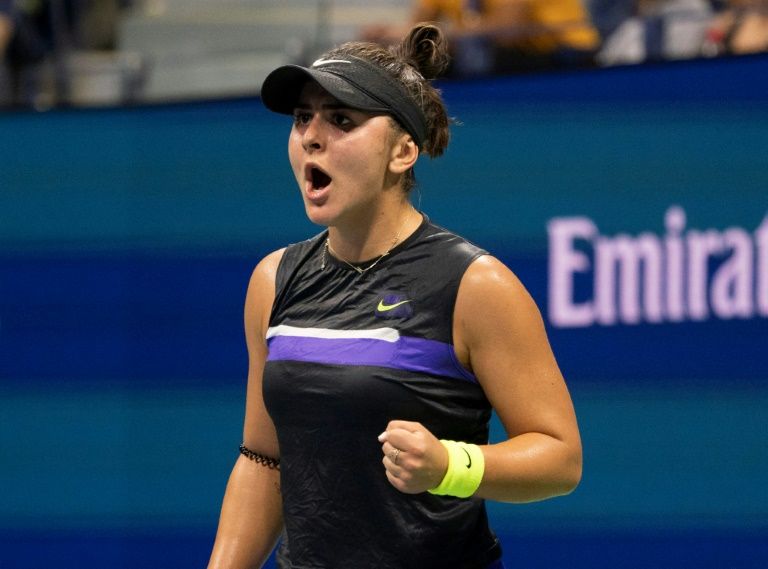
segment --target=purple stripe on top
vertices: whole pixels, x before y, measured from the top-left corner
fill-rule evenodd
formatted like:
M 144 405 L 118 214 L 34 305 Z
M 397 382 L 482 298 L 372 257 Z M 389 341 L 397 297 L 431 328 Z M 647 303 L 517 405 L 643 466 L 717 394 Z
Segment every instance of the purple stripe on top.
M 419 372 L 476 382 L 476 378 L 457 362 L 452 346 L 438 341 L 411 337 L 401 337 L 395 342 L 365 338 L 323 338 L 281 335 L 277 335 L 268 339 L 269 354 L 267 361 L 289 360 L 327 364 L 377 366 Z

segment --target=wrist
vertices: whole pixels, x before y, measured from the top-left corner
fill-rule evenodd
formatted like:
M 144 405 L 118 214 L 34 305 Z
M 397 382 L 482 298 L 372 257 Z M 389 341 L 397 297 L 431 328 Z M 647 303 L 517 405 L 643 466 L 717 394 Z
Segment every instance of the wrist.
M 485 465 L 484 456 L 479 446 L 474 444 L 447 440 L 440 440 L 448 454 L 448 465 L 446 473 L 439 485 L 429 490 L 430 494 L 463 498 L 468 498 L 476 492 L 482 481 Z

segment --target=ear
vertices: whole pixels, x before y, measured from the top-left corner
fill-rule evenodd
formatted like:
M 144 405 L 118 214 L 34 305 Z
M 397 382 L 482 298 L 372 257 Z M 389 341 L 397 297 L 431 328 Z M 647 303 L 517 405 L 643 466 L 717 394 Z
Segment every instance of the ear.
M 410 134 L 405 133 L 397 138 L 392 148 L 389 166 L 390 173 L 399 174 L 403 174 L 412 168 L 418 159 L 419 154 L 419 150 Z

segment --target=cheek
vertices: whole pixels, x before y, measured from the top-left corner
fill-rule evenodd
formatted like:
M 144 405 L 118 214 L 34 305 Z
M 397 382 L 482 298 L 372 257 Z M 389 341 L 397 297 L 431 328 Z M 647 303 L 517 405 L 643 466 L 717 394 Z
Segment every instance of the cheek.
M 288 155 L 290 164 L 293 172 L 298 181 L 302 167 L 301 164 L 301 157 L 303 149 L 302 149 L 300 141 L 293 133 L 289 136 L 288 147 Z
M 342 171 L 361 182 L 378 184 L 382 180 L 387 168 L 388 160 L 388 154 L 382 145 L 368 139 L 364 141 L 352 142 L 346 150 L 338 154 L 338 163 Z

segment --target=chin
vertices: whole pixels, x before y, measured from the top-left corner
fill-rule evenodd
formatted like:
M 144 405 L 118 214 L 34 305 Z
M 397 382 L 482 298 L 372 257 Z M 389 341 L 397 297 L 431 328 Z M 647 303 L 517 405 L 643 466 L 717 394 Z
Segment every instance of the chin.
M 333 224 L 334 218 L 336 217 L 329 212 L 324 210 L 324 208 L 319 208 L 310 204 L 305 206 L 305 213 L 310 222 L 317 225 L 327 227 Z

